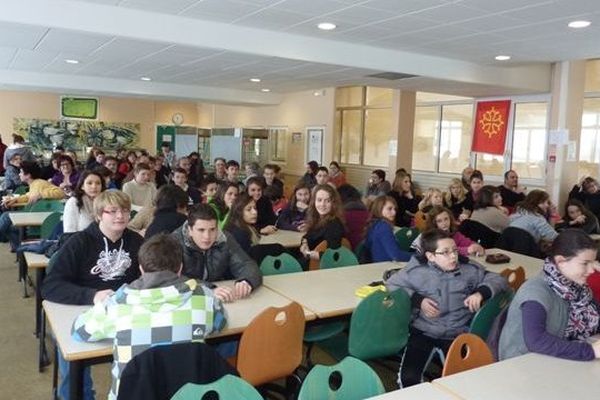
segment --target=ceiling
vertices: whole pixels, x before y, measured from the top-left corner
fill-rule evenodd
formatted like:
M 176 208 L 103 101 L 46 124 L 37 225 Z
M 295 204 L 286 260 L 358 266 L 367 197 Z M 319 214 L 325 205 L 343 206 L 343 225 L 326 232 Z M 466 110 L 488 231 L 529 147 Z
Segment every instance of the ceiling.
M 273 104 L 279 102 L 284 93 L 347 85 L 372 85 L 473 96 L 546 92 L 550 89 L 550 62 L 600 57 L 600 0 L 193 0 L 0 0 L 0 87 L 78 93 L 93 93 L 253 104 Z M 419 77 L 394 81 L 365 77 L 383 71 L 413 74 Z M 578 19 L 590 20 L 593 25 L 577 31 L 567 27 L 567 22 Z M 336 23 L 338 29 L 322 32 L 315 25 L 324 21 Z M 512 60 L 498 63 L 493 57 L 499 54 L 509 54 Z M 252 77 L 262 78 L 261 84 L 249 82 Z M 67 64 L 64 59 L 76 59 L 80 64 Z M 152 82 L 139 81 L 142 76 L 152 77 Z M 262 93 L 261 88 L 270 88 L 270 93 Z

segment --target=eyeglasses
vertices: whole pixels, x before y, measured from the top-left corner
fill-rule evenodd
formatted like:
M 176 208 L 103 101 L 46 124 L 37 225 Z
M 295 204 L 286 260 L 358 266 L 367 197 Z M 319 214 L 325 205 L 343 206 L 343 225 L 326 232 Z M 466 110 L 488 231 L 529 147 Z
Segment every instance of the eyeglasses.
M 130 214 L 130 210 L 128 209 L 116 209 L 110 210 L 104 209 L 103 212 L 104 213 L 108 214 L 114 217 L 115 216 L 120 213 L 121 215 L 125 216 L 129 216 Z
M 442 252 L 437 252 L 439 251 L 434 252 L 434 254 L 442 256 L 449 257 L 453 255 L 456 256 L 458 255 L 458 249 L 453 249 L 451 250 L 445 250 Z

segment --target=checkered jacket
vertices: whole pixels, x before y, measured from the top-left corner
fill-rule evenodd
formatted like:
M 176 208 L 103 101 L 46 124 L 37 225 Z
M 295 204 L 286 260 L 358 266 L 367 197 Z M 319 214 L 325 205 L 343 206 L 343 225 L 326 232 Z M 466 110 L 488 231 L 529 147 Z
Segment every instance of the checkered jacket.
M 225 315 L 220 301 L 214 297 L 210 289 L 193 279 L 177 279 L 173 285 L 147 289 L 134 289 L 129 285 L 124 285 L 104 303 L 99 303 L 76 319 L 73 326 L 72 335 L 78 341 L 96 341 L 110 338 L 114 339 L 112 375 L 113 379 L 108 399 L 116 399 L 118 391 L 120 376 L 126 365 L 132 358 L 153 346 L 185 342 L 200 342 L 211 333 L 221 330 L 225 324 Z

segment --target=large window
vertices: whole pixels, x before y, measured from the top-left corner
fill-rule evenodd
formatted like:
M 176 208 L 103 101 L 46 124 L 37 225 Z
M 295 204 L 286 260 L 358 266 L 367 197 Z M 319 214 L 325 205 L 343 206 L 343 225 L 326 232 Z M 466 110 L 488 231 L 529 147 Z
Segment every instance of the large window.
M 392 101 L 393 93 L 392 89 L 369 87 L 346 87 L 336 89 L 336 117 L 335 126 L 336 136 L 339 141 L 339 159 L 341 163 L 346 164 L 376 166 L 384 167 L 388 165 L 388 160 L 390 152 L 390 141 L 392 130 Z
M 579 151 L 579 176 L 598 176 L 600 160 L 600 98 L 585 98 L 583 105 L 582 126 Z

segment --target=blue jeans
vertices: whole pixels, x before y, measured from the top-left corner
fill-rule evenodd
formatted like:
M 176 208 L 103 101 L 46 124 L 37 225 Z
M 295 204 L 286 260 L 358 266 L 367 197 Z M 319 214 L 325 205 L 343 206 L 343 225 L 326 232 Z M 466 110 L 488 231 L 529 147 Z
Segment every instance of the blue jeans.
M 59 373 L 58 395 L 61 400 L 70 400 L 69 385 L 69 381 L 70 371 L 69 364 L 63 357 L 59 349 L 58 353 Z M 91 376 L 91 367 L 85 367 L 83 373 L 83 382 L 84 380 L 83 397 L 84 400 L 95 400 L 95 392 L 93 388 L 93 382 Z
M 10 241 L 11 250 L 15 250 L 20 246 L 19 239 L 19 233 L 18 229 L 14 227 L 12 222 L 9 216 L 9 212 L 7 211 L 0 214 L 0 241 Z

